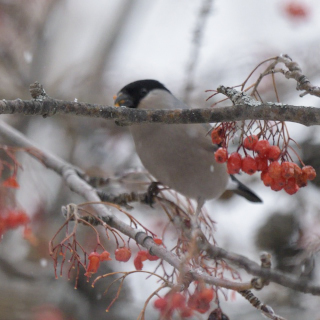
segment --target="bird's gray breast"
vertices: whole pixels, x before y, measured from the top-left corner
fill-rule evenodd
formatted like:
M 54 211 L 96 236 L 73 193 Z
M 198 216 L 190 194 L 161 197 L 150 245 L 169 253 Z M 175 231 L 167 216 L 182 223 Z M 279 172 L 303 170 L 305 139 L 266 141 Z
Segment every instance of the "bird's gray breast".
M 214 160 L 213 146 L 209 138 L 205 136 L 207 132 L 202 125 L 187 125 L 179 124 L 175 125 L 157 124 L 143 124 L 133 126 L 130 128 L 135 144 L 137 153 L 146 169 L 159 181 L 164 184 L 188 197 L 196 199 L 200 197 L 204 199 L 209 199 L 217 197 L 225 190 L 228 179 L 228 175 L 224 164 L 217 164 Z

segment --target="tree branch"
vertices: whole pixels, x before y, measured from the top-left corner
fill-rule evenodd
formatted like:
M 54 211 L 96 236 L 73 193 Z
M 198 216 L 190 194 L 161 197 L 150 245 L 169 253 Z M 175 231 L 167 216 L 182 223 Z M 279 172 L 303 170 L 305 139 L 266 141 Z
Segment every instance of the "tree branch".
M 297 84 L 296 88 L 297 90 L 306 91 L 299 95 L 302 97 L 308 94 L 320 97 L 320 87 L 318 86 L 314 86 L 310 81 L 302 72 L 302 70 L 298 63 L 294 61 L 286 54 L 281 54 L 277 59 L 277 61 L 285 64 L 285 65 L 288 69 L 288 71 L 284 70 L 281 70 L 281 73 L 283 73 L 287 79 L 292 79 L 296 80 Z
M 128 125 L 142 123 L 157 123 L 176 124 L 180 123 L 184 124 L 191 123 L 212 123 L 253 119 L 262 120 L 289 121 L 299 123 L 306 126 L 320 125 L 320 109 L 308 106 L 298 106 L 275 103 L 258 103 L 253 106 L 250 102 L 247 104 L 242 103 L 233 106 L 197 109 L 157 110 L 146 110 L 115 107 L 84 103 L 58 100 L 49 98 L 41 100 L 0 100 L 0 114 L 40 115 L 44 117 L 66 114 L 79 116 L 100 118 L 117 121 L 121 125 Z
M 224 259 L 229 261 L 241 268 L 245 269 L 248 273 L 271 281 L 294 290 L 315 295 L 320 295 L 320 286 L 316 286 L 308 284 L 305 279 L 301 280 L 288 275 L 279 271 L 266 268 L 261 268 L 256 262 L 252 261 L 246 257 L 235 253 L 229 252 L 223 249 L 213 245 L 207 242 L 202 249 L 206 250 L 209 257 L 213 259 Z

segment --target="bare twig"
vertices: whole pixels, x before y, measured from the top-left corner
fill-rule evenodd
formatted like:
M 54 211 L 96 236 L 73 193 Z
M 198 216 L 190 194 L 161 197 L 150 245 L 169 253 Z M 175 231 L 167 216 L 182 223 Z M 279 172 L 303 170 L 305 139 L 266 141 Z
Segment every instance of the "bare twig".
M 193 37 L 191 47 L 191 51 L 187 68 L 186 73 L 186 82 L 183 96 L 186 103 L 190 102 L 189 101 L 191 91 L 192 92 L 194 85 L 194 73 L 196 65 L 197 64 L 203 36 L 206 23 L 208 19 L 211 9 L 213 0 L 203 0 L 196 22 L 196 25 L 193 33 Z
M 309 80 L 302 72 L 302 70 L 298 63 L 293 61 L 292 60 L 287 54 L 282 54 L 278 57 L 278 61 L 284 63 L 287 68 L 289 69 L 288 71 L 284 70 L 280 71 L 284 74 L 287 79 L 293 79 L 297 81 L 297 84 L 296 89 L 301 91 L 304 90 L 305 92 L 299 95 L 302 97 L 308 94 L 320 97 L 320 87 L 312 85 L 312 84 Z
M 239 291 L 239 292 L 244 298 L 250 302 L 252 306 L 261 311 L 265 317 L 266 317 L 273 320 L 286 320 L 283 317 L 276 315 L 271 307 L 267 305 L 262 303 L 250 290 L 245 290 L 243 291 Z
M 315 295 L 320 295 L 320 286 L 310 285 L 312 284 L 307 283 L 305 279 L 298 279 L 276 270 L 270 270 L 270 269 L 261 267 L 255 262 L 242 255 L 226 251 L 222 248 L 214 246 L 207 242 L 207 243 L 203 245 L 202 249 L 206 251 L 210 258 L 215 259 L 224 259 L 229 261 L 241 268 L 245 269 L 248 273 L 262 278 L 292 289 L 298 291 L 305 293 L 309 293 Z

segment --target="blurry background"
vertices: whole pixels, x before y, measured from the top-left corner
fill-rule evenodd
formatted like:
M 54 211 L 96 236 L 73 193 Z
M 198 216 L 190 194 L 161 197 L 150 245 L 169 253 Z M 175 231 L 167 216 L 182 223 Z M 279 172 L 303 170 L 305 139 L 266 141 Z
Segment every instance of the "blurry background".
M 48 95 L 54 98 L 112 105 L 114 95 L 128 82 L 145 78 L 157 79 L 165 84 L 174 94 L 194 107 L 208 107 L 214 100 L 205 101 L 209 94 L 204 91 L 221 85 L 230 86 L 240 84 L 257 64 L 263 60 L 286 52 L 302 66 L 304 72 L 315 85 L 320 84 L 320 3 L 316 0 L 244 0 L 240 1 L 224 0 L 110 0 L 106 1 L 66 0 L 0 0 L 0 99 L 29 99 L 29 85 L 36 80 L 43 84 Z M 156 288 L 153 281 L 142 276 L 128 278 L 118 301 L 108 314 L 104 312 L 116 292 L 103 295 L 107 282 L 102 282 L 93 290 L 85 279 L 80 279 L 78 291 L 73 289 L 74 281 L 55 280 L 52 261 L 48 254 L 48 242 L 63 222 L 60 212 L 61 206 L 71 202 L 79 203 L 83 201 L 64 186 L 60 178 L 23 154 L 20 159 L 24 170 L 19 173 L 20 188 L 17 192 L 17 201 L 33 219 L 32 228 L 39 241 L 38 246 L 32 246 L 23 239 L 19 230 L 6 233 L 0 244 L 0 320 L 36 319 L 136 319 L 148 295 Z M 320 178 L 291 197 L 283 191 L 277 193 L 265 188 L 256 173 L 253 177 L 241 176 L 240 180 L 248 184 L 264 201 L 263 205 L 251 204 L 240 198 L 226 194 L 218 201 L 211 201 L 206 207 L 217 224 L 215 237 L 220 246 L 258 261 L 259 250 L 267 250 L 273 253 L 274 265 L 282 270 L 313 279 L 319 284 L 318 269 L 311 270 L 319 247 L 320 226 L 318 198 Z M 14 116 L 0 116 L 40 145 L 95 176 L 110 177 L 141 166 L 127 129 L 118 127 L 113 122 L 69 116 L 46 118 Z M 256 295 L 272 306 L 276 312 L 289 319 L 319 319 L 319 298 L 292 292 L 277 285 L 271 285 Z M 301 145 L 300 156 L 320 173 L 319 150 L 319 128 L 308 128 L 295 124 L 289 124 L 291 137 Z M 299 98 L 295 82 L 276 75 L 277 86 L 281 102 L 318 107 L 320 100 L 314 97 Z M 234 301 L 227 293 L 228 301 L 221 297 L 223 311 L 232 319 L 261 319 L 260 315 L 239 295 Z M 167 217 L 142 206 L 132 212 L 154 231 L 159 233 Z M 264 101 L 276 101 L 271 79 L 262 82 Z M 132 262 L 126 264 L 108 263 L 108 268 L 128 270 L 134 269 Z M 150 306 L 146 319 L 157 319 L 157 313 Z M 83 227 L 83 237 L 90 244 L 91 234 Z M 115 193 L 123 191 L 124 185 L 109 189 Z M 110 251 L 116 247 L 112 242 Z

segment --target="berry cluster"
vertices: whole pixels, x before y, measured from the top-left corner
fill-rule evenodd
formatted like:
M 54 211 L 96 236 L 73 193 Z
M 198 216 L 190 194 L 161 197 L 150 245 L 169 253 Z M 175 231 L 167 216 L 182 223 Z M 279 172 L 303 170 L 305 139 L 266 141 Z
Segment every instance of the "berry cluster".
M 17 189 L 20 187 L 16 179 L 16 175 L 12 175 L 14 176 L 11 176 L 4 181 L 2 182 L 2 186 L 5 187 Z
M 4 213 L 0 212 L 0 236 L 2 236 L 8 230 L 17 228 L 21 226 L 26 226 L 30 221 L 29 217 L 28 216 L 23 210 L 9 210 L 5 212 Z
M 159 310 L 163 318 L 170 318 L 175 310 L 178 312 L 181 318 L 188 318 L 192 316 L 194 311 L 201 313 L 206 313 L 210 308 L 210 303 L 215 296 L 215 291 L 211 288 L 204 287 L 201 289 L 197 288 L 193 294 L 189 296 L 189 298 L 186 297 L 187 293 L 185 291 L 184 293 L 174 292 L 171 291 L 162 298 L 159 298 L 154 301 L 154 307 Z
M 109 252 L 104 250 L 101 254 L 95 251 L 90 253 L 88 257 L 89 263 L 86 269 L 85 276 L 90 277 L 97 272 L 100 266 L 100 262 L 104 261 L 111 260 Z M 155 261 L 160 258 L 151 254 L 147 251 L 139 250 L 134 260 L 134 265 L 137 270 L 142 270 L 143 266 L 143 261 L 149 260 L 150 261 Z M 131 252 L 130 248 L 124 246 L 116 249 L 115 252 L 115 260 L 122 262 L 128 262 L 131 257 Z M 162 240 L 158 238 L 153 238 L 154 242 L 159 245 L 163 245 Z M 1 228 L 1 223 L 0 226 Z
M 312 166 L 304 166 L 301 169 L 297 164 L 287 161 L 283 161 L 284 158 L 279 147 L 274 145 L 270 145 L 269 140 L 259 140 L 258 136 L 252 135 L 245 138 L 242 145 L 245 155 L 243 158 L 239 152 L 234 152 L 229 155 L 226 148 L 220 147 L 215 153 L 215 160 L 219 163 L 223 163 L 227 162 L 227 169 L 229 174 L 237 174 L 241 170 L 247 174 L 251 175 L 258 171 L 261 171 L 261 179 L 265 185 L 275 191 L 279 191 L 283 189 L 289 194 L 291 195 L 297 192 L 302 187 L 306 186 L 308 180 L 313 180 L 316 176 L 316 172 Z M 211 135 L 213 143 L 222 142 L 223 140 L 223 135 L 218 127 L 212 131 Z M 248 150 L 253 152 L 253 156 L 248 155 Z

